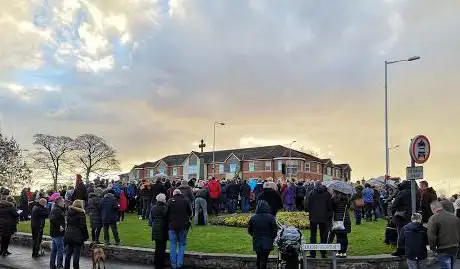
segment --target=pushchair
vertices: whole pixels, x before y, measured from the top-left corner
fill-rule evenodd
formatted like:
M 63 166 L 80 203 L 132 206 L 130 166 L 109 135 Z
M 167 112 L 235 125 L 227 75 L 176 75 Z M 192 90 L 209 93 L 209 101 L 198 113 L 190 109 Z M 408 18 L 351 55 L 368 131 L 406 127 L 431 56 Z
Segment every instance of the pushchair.
M 303 236 L 300 230 L 295 227 L 291 226 L 286 226 L 282 224 L 277 220 L 277 224 L 279 228 L 279 231 L 275 243 L 277 246 L 278 250 L 277 265 L 277 269 L 303 269 L 303 261 L 302 248 Z

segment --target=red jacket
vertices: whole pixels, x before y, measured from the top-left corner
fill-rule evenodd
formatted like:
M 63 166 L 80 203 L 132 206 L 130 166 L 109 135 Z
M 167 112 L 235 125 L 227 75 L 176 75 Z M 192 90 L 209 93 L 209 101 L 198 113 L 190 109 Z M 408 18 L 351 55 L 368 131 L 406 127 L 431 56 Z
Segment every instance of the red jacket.
M 209 194 L 212 199 L 216 199 L 220 197 L 221 193 L 221 186 L 220 184 L 217 180 L 213 179 L 215 180 L 211 180 L 208 184 Z
M 127 210 L 128 204 L 126 196 L 124 192 L 125 191 L 121 191 L 119 201 L 120 206 L 119 211 L 121 212 L 125 212 Z

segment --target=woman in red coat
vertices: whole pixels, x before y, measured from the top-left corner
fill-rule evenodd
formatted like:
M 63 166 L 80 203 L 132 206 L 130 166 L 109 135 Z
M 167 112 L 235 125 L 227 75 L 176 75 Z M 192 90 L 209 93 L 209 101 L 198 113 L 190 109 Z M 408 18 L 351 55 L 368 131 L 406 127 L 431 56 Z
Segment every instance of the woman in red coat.
M 122 190 L 120 194 L 119 203 L 119 216 L 118 220 L 121 221 L 125 220 L 124 219 L 124 213 L 126 212 L 128 205 L 127 197 L 126 196 L 123 190 Z

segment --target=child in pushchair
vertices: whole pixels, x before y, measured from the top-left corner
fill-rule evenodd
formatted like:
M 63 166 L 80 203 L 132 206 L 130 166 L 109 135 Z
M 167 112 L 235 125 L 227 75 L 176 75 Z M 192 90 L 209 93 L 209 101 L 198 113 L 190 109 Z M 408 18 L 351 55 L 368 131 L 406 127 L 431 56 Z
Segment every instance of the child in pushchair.
M 291 226 L 286 226 L 282 224 L 277 220 L 277 224 L 279 228 L 278 236 L 275 242 L 278 248 L 277 269 L 299 269 L 303 268 L 302 257 L 302 245 L 303 237 L 301 231 L 295 227 Z

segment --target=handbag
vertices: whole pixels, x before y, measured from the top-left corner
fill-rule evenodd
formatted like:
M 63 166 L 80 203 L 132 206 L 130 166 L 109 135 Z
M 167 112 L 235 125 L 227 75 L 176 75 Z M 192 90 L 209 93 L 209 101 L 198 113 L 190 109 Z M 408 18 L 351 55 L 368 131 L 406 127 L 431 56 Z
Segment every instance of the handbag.
M 358 199 L 356 200 L 355 201 L 355 207 L 359 208 L 364 206 L 364 200 L 362 199 Z
M 344 215 L 341 221 L 334 221 L 332 222 L 332 226 L 331 230 L 334 231 L 342 231 L 346 230 L 344 223 L 344 222 L 346 215 L 348 207 L 348 204 L 347 204 L 344 211 Z

